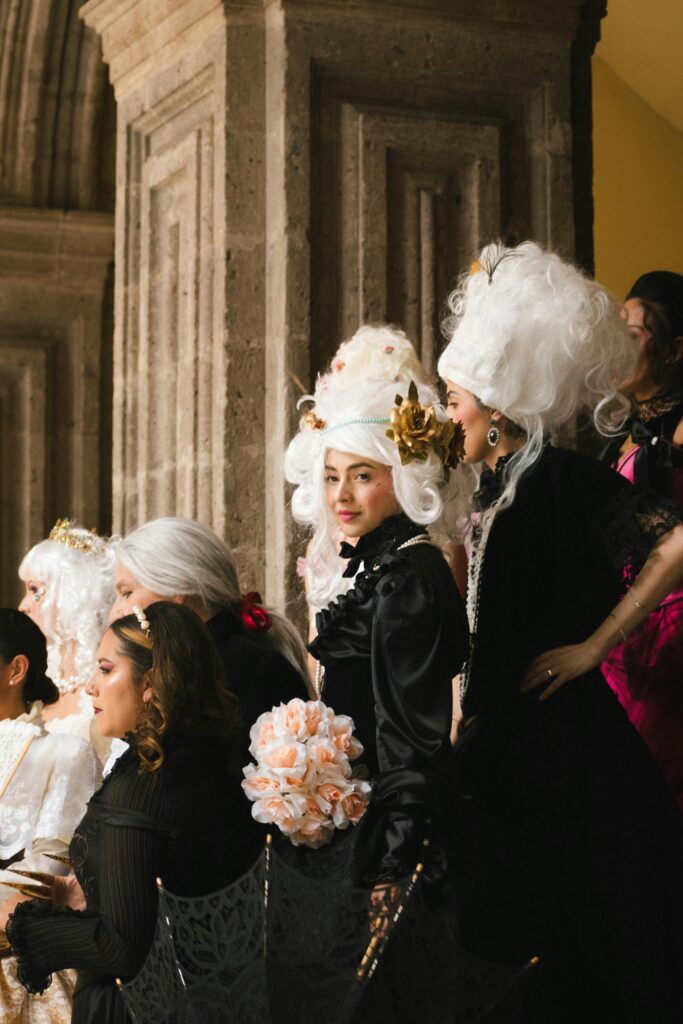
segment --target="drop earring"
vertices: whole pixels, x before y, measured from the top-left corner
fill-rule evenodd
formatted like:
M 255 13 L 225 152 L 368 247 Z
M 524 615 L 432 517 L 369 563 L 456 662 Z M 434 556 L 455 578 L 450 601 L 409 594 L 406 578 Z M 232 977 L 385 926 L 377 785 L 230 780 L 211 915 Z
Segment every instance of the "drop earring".
M 487 442 L 490 447 L 495 448 L 499 442 L 500 438 L 500 431 L 494 420 L 492 418 L 490 428 L 487 434 Z

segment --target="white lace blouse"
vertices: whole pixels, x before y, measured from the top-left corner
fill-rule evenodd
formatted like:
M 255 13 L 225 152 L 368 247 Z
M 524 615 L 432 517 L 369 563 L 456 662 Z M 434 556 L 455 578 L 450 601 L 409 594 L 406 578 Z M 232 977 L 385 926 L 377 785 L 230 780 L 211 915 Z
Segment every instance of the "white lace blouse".
M 0 720 L 0 861 L 11 861 L 24 851 L 20 862 L 15 862 L 14 866 L 61 873 L 67 870 L 48 858 L 49 852 L 64 856 L 76 826 L 85 812 L 86 804 L 101 780 L 100 763 L 91 745 L 77 736 L 59 732 L 47 733 L 41 716 L 42 702 L 35 702 L 28 713 L 17 718 Z M 12 892 L 2 886 L 2 882 L 17 879 L 10 871 L 0 871 L 0 895 L 8 895 Z

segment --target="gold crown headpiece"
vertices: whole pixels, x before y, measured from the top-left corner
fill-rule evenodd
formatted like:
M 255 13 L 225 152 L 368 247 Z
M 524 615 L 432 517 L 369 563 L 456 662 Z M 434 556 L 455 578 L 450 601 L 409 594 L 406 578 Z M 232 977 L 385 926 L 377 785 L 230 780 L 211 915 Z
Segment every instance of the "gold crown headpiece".
M 412 461 L 426 461 L 431 450 L 440 458 L 446 473 L 457 466 L 464 456 L 464 431 L 460 423 L 454 423 L 450 419 L 443 421 L 439 419 L 433 406 L 422 405 L 419 401 L 417 387 L 414 381 L 410 382 L 407 398 L 396 395 L 396 407 L 390 411 L 391 428 L 385 434 L 397 444 L 402 466 Z
M 95 529 L 89 530 L 79 526 L 75 520 L 68 518 L 58 518 L 49 535 L 49 540 L 55 541 L 73 549 L 82 551 L 87 554 L 94 553 L 100 553 L 106 546 L 106 541 L 98 535 Z

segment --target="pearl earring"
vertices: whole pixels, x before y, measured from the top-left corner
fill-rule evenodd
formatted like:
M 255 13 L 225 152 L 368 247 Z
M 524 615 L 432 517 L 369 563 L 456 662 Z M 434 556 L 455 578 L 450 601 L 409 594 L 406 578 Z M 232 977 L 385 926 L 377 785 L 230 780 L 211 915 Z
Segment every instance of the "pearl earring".
M 487 442 L 490 447 L 495 448 L 499 442 L 500 438 L 500 431 L 494 420 L 492 418 L 490 428 L 487 434 Z

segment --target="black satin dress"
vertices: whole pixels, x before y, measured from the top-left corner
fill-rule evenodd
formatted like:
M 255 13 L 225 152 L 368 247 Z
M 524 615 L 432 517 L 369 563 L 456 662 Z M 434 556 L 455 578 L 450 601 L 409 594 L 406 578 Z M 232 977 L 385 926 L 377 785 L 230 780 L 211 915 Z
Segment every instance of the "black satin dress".
M 529 870 L 520 869 L 520 886 L 530 894 L 520 909 L 519 927 L 526 927 L 532 914 L 541 962 L 533 999 L 522 1019 L 543 1024 L 677 1024 L 683 1021 L 683 823 L 658 767 L 598 669 L 572 681 L 543 703 L 538 691 L 522 695 L 518 689 L 527 666 L 541 652 L 587 639 L 621 597 L 625 565 L 632 576 L 640 569 L 653 543 L 679 521 L 676 509 L 643 494 L 604 465 L 576 453 L 549 447 L 520 483 L 512 505 L 495 516 L 483 557 L 464 711 L 470 721 L 456 748 L 460 770 L 476 809 L 518 830 L 529 839 Z M 468 919 L 483 951 L 496 929 L 495 905 Z M 484 473 L 478 500 L 482 516 L 502 492 L 502 473 Z M 501 901 L 498 923 L 503 931 L 511 925 Z M 481 878 L 486 878 L 488 853 L 481 849 Z
M 365 751 L 360 760 L 367 766 L 373 786 L 370 806 L 357 831 L 354 880 L 358 885 L 405 877 L 420 859 L 427 818 L 433 834 L 450 820 L 459 790 L 458 775 L 449 738 L 452 716 L 452 678 L 458 673 L 467 649 L 468 634 L 463 604 L 441 550 L 430 543 L 409 543 L 425 531 L 402 514 L 386 519 L 377 529 L 360 538 L 355 548 L 344 544 L 341 555 L 351 560 L 347 572 L 352 576 L 363 562 L 352 589 L 316 616 L 317 636 L 309 648 L 324 668 L 322 699 L 339 714 L 351 715 Z
M 115 977 L 130 978 L 141 968 L 153 937 L 157 914 L 156 877 L 174 894 L 196 896 L 222 888 L 249 868 L 262 848 L 262 833 L 252 820 L 238 781 L 233 751 L 223 738 L 187 736 L 170 744 L 163 765 L 154 772 L 139 773 L 136 750 L 131 746 L 118 760 L 99 791 L 93 797 L 69 847 L 74 870 L 86 898 L 86 911 L 63 910 L 37 901 L 21 903 L 10 918 L 7 933 L 18 960 L 18 977 L 30 993 L 43 991 L 50 982 L 50 973 L 65 968 L 77 968 L 78 980 L 74 996 L 72 1024 L 131 1024 L 115 985 Z

